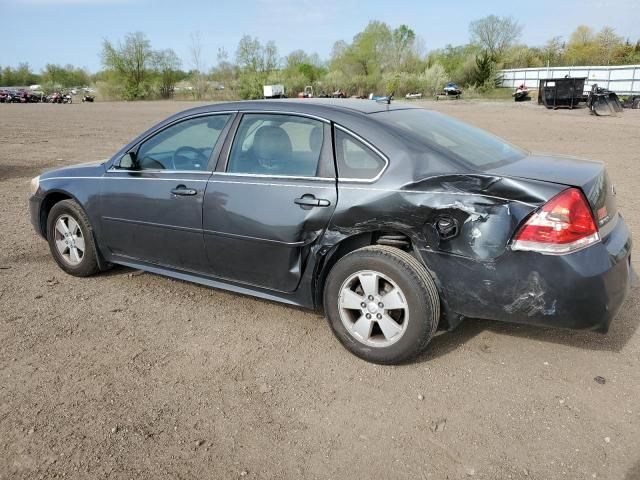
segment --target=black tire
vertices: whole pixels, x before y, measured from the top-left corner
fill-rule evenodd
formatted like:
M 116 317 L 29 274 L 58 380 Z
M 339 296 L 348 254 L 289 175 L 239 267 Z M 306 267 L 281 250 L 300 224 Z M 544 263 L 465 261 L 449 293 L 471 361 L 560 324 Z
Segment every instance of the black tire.
M 396 248 L 385 246 L 370 246 L 356 250 L 343 257 L 333 266 L 326 280 L 324 292 L 324 306 L 326 317 L 333 332 L 340 342 L 353 354 L 369 362 L 380 364 L 395 364 L 407 362 L 423 352 L 436 332 L 440 316 L 440 303 L 436 285 L 423 264 L 410 254 Z M 343 285 L 353 274 L 364 270 L 372 270 L 380 273 L 397 284 L 404 296 L 408 310 L 408 319 L 404 332 L 396 342 L 386 346 L 369 346 L 353 336 L 342 321 L 339 303 Z
M 72 200 L 64 200 L 55 204 L 50 211 L 47 220 L 47 238 L 52 255 L 61 269 L 73 276 L 84 277 L 92 275 L 100 271 L 98 262 L 97 253 L 92 230 L 89 220 L 84 211 L 76 201 Z M 85 248 L 81 260 L 75 266 L 69 263 L 58 250 L 56 246 L 56 236 L 55 232 L 57 220 L 63 216 L 68 216 L 77 222 L 83 238 Z

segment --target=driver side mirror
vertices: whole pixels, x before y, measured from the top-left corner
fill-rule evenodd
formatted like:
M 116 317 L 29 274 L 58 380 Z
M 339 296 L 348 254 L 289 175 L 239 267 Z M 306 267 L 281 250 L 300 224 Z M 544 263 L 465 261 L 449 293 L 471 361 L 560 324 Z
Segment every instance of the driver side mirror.
M 119 162 L 117 167 L 121 169 L 127 169 L 131 170 L 137 168 L 137 161 L 135 152 L 128 152 L 122 157 Z

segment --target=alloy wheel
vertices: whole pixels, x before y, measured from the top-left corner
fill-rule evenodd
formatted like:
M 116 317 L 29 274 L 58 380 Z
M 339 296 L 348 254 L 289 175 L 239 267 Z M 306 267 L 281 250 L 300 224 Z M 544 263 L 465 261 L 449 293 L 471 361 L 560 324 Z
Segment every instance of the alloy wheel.
M 54 225 L 54 235 L 56 247 L 62 259 L 68 264 L 75 267 L 81 263 L 85 253 L 85 239 L 82 231 L 77 221 L 67 213 L 57 218 Z
M 381 348 L 390 346 L 399 340 L 405 332 L 409 321 L 409 307 L 405 295 L 398 285 L 387 276 L 379 272 L 371 270 L 363 270 L 352 274 L 342 283 L 338 304 L 341 321 L 353 338 L 368 346 Z

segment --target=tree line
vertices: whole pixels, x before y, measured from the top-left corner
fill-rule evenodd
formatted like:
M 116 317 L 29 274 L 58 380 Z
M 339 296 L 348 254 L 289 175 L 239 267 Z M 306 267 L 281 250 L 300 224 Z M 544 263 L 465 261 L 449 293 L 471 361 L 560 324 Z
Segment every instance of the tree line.
M 486 91 L 495 88 L 497 70 L 505 68 L 581 65 L 640 64 L 640 40 L 632 42 L 617 35 L 612 27 L 605 27 L 598 31 L 581 24 L 566 41 L 559 37 L 552 38 L 543 46 L 533 47 L 520 43 L 523 26 L 512 18 L 491 15 L 469 23 L 469 43 L 430 51 L 426 50 L 423 42 L 409 26 L 403 25 L 393 28 L 384 22 L 372 21 L 349 42 L 341 40 L 334 43 L 329 59 L 321 59 L 318 54 L 295 50 L 282 58 L 274 41 L 263 43 L 257 38 L 247 35 L 241 38 L 233 55 L 222 48 L 218 49 L 211 68 L 206 59 L 213 58 L 212 52 L 204 52 L 199 34 L 192 34 L 187 63 L 189 70 L 183 70 L 183 62 L 172 49 L 154 50 L 143 32 L 130 33 L 117 43 L 104 39 L 101 54 L 102 70 L 93 75 L 73 66 L 47 65 L 38 75 L 30 70 L 28 63 L 0 69 L 0 86 L 37 84 L 66 87 L 95 83 L 105 97 L 116 99 L 170 98 L 177 91 L 176 86 L 184 80 L 183 94 L 199 99 L 221 96 L 221 84 L 226 98 L 261 98 L 264 84 L 283 84 L 289 96 L 294 96 L 308 85 L 314 86 L 316 93 L 340 90 L 348 95 L 366 95 L 372 92 L 383 94 L 394 92 L 399 96 L 411 92 L 434 93 L 450 80 L 466 88 Z

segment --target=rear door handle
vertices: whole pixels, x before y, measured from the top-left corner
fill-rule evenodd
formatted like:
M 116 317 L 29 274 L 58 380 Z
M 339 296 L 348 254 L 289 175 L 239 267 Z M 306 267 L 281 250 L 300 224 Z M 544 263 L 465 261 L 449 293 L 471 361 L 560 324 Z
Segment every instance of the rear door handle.
M 309 209 L 313 207 L 327 207 L 331 204 L 329 200 L 325 199 L 318 199 L 312 194 L 304 194 L 303 196 L 294 200 L 294 203 L 298 204 L 301 208 L 305 209 Z
M 178 185 L 177 187 L 171 190 L 172 195 L 183 196 L 193 196 L 197 194 L 197 190 L 188 188 L 184 185 Z

